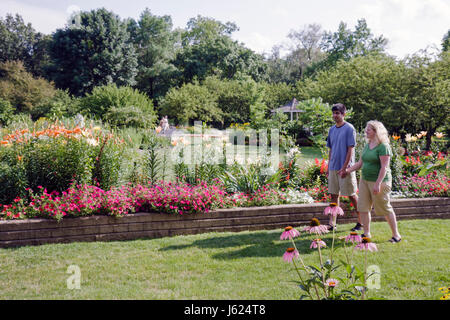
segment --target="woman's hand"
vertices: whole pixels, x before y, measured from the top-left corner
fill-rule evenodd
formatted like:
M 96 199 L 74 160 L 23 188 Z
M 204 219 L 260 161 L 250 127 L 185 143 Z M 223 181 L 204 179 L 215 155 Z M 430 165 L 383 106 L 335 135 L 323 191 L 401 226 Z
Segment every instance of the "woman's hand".
M 374 185 L 373 190 L 373 194 L 376 195 L 380 193 L 381 184 L 376 182 Z

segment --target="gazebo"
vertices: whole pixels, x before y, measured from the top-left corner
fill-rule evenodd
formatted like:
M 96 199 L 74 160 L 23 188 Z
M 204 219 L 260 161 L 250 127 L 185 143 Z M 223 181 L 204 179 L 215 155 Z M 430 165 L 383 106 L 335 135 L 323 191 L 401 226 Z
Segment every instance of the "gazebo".
M 303 112 L 303 110 L 297 109 L 297 106 L 299 103 L 294 97 L 291 101 L 285 105 L 281 106 L 278 108 L 271 110 L 272 113 L 275 113 L 281 111 L 285 113 L 290 113 L 290 119 L 292 122 L 293 118 L 293 115 L 295 112 L 297 121 L 298 119 L 298 113 Z

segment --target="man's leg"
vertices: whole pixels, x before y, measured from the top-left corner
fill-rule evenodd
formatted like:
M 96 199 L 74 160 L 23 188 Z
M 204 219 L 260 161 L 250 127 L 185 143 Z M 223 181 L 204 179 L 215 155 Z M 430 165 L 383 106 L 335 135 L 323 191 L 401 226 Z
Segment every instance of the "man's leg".
M 337 221 L 337 216 L 330 215 L 329 224 L 330 226 L 334 226 L 335 228 Z M 331 202 L 333 203 L 337 203 L 338 207 L 339 205 L 339 195 L 335 194 L 330 194 L 331 198 Z

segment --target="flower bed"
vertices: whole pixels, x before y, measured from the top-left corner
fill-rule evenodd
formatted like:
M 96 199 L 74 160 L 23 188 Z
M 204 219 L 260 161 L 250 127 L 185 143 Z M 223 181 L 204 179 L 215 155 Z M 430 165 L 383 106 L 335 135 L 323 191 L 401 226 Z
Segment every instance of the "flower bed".
M 63 219 L 59 222 L 53 219 L 35 219 L 0 221 L 0 247 L 12 247 L 17 246 L 80 241 L 95 241 L 128 240 L 143 238 L 150 238 L 210 232 L 257 230 L 283 228 L 287 225 L 297 226 L 308 224 L 314 216 L 326 224 L 329 218 L 322 213 L 328 204 L 322 203 L 313 203 L 241 208 L 225 208 L 212 210 L 203 214 L 175 214 L 138 212 L 120 217 L 114 216 L 98 215 Z M 450 198 L 425 198 L 423 199 L 393 199 L 392 203 L 398 219 L 430 219 L 434 218 L 445 219 L 450 219 Z M 347 223 L 354 222 L 355 218 L 349 212 L 344 216 L 338 218 L 338 223 Z M 384 217 L 373 216 L 374 221 L 384 220 Z

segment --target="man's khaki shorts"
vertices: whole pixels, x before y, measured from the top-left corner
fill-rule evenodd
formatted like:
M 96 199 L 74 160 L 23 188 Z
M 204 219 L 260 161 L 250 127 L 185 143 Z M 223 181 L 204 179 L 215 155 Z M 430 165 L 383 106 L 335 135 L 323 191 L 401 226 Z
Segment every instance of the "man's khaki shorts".
M 358 206 L 358 212 L 370 212 L 373 204 L 376 215 L 388 215 L 394 212 L 393 208 L 390 202 L 391 184 L 390 182 L 386 183 L 386 182 L 381 183 L 380 192 L 376 195 L 373 194 L 373 188 L 376 182 L 367 181 L 361 178 L 359 185 L 359 190 L 357 208 Z
M 339 175 L 337 170 L 330 170 L 328 177 L 328 193 L 343 196 L 351 196 L 356 195 L 357 186 L 356 173 L 354 172 L 348 173 L 344 179 Z

